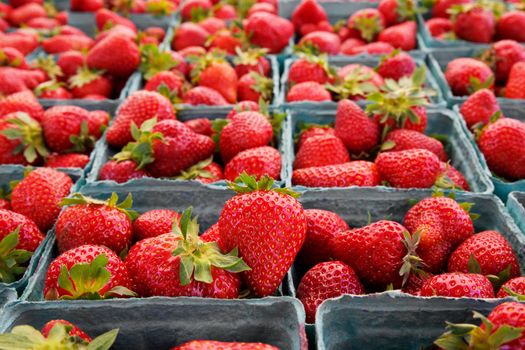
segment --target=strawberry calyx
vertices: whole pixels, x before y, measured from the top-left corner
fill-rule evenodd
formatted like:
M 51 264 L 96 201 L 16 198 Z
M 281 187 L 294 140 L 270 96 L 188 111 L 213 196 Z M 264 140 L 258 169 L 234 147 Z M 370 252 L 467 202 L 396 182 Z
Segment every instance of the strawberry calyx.
M 476 141 L 478 141 L 481 136 L 482 133 L 487 126 L 492 124 L 496 122 L 503 117 L 503 112 L 499 110 L 490 116 L 488 124 L 484 124 L 481 122 L 475 123 L 477 124 L 472 125 L 471 129 L 474 134 Z
M 244 51 L 239 47 L 235 47 L 236 55 L 233 59 L 233 63 L 236 65 L 242 65 L 253 66 L 259 64 L 259 59 L 263 57 L 268 54 L 268 49 L 256 48 L 252 48 Z
M 416 251 L 420 242 L 421 232 L 417 231 L 411 235 L 408 231 L 403 231 L 403 243 L 408 253 L 403 257 L 403 263 L 399 271 L 399 275 L 403 277 L 402 285 L 404 286 L 407 282 L 409 278 L 411 273 L 422 274 L 425 272 L 422 269 L 424 263 L 422 259 L 417 255 Z
M 293 49 L 294 53 L 299 54 L 305 54 L 311 56 L 317 56 L 321 54 L 322 53 L 317 45 L 315 45 L 312 41 L 309 40 L 302 42 L 299 44 L 295 45 Z
M 177 176 L 176 179 L 189 180 L 193 180 L 197 178 L 216 179 L 216 176 L 208 170 L 204 169 L 213 163 L 213 157 L 211 157 L 205 160 L 204 160 L 181 172 L 181 175 Z
M 59 82 L 55 80 L 50 80 L 40 84 L 36 87 L 34 91 L 36 96 L 41 96 L 44 92 L 57 90 L 66 85 L 62 82 Z
M 273 81 L 272 79 L 253 71 L 248 74 L 255 80 L 255 84 L 251 86 L 254 91 L 258 92 L 263 100 L 270 100 L 273 94 Z
M 56 81 L 58 77 L 64 76 L 61 68 L 56 62 L 53 56 L 49 55 L 47 56 L 38 58 L 34 61 L 33 66 L 34 68 L 43 70 L 49 77 L 51 79 Z
M 21 249 L 15 249 L 19 242 L 20 225 L 15 230 L 3 238 L 0 242 L 0 281 L 3 283 L 11 283 L 16 281 L 19 277 L 25 273 L 26 269 L 25 264 L 29 261 L 33 254 L 33 252 Z
M 22 152 L 27 161 L 30 163 L 34 162 L 38 156 L 46 157 L 49 153 L 45 146 L 42 131 L 41 125 L 26 113 L 20 112 L 16 112 L 16 116 L 7 119 L 8 124 L 9 122 L 13 126 L 3 130 L 0 132 L 10 140 L 16 140 L 20 142 L 20 145 L 12 152 L 15 154 Z
M 192 208 L 190 207 L 182 213 L 179 221 L 176 217 L 173 224 L 173 233 L 180 237 L 177 247 L 171 255 L 180 257 L 180 283 L 184 286 L 189 284 L 193 280 L 206 283 L 212 283 L 213 280 L 211 268 L 214 267 L 234 273 L 251 270 L 249 266 L 238 256 L 238 249 L 235 248 L 227 254 L 222 254 L 218 245 L 216 242 L 204 242 L 199 237 L 199 227 L 196 217 L 191 218 Z
M 84 86 L 98 79 L 103 75 L 104 71 L 98 70 L 94 70 L 90 69 L 86 66 L 80 68 L 75 75 L 69 78 L 69 83 L 72 88 L 79 88 Z
M 212 12 L 208 9 L 203 8 L 199 6 L 191 8 L 190 13 L 190 21 L 196 23 L 198 23 L 211 16 Z
M 3 49 L 0 49 L 0 66 L 5 66 L 18 67 L 22 64 L 23 60 L 19 57 L 17 57 L 14 59 L 10 60 L 9 58 Z
M 197 84 L 203 71 L 204 71 L 209 67 L 215 64 L 222 63 L 226 62 L 224 51 L 214 49 L 206 54 L 198 57 L 192 56 L 188 57 L 188 61 L 191 63 L 194 63 L 194 66 L 190 73 L 190 76 L 193 84 Z
M 373 15 L 375 16 L 360 16 L 354 19 L 353 23 L 351 27 L 359 31 L 362 38 L 368 42 L 372 42 L 375 37 L 378 34 L 384 29 L 380 17 Z
M 416 1 L 412 0 L 396 0 L 396 12 L 398 21 L 401 22 L 413 20 L 415 19 L 416 14 L 424 12 L 418 8 Z
M 484 276 L 489 280 L 493 286 L 494 290 L 497 292 L 507 281 L 511 279 L 511 272 L 512 266 L 510 263 L 506 268 L 501 271 L 496 275 L 489 274 Z M 469 258 L 468 265 L 468 272 L 476 274 L 482 274 L 481 268 L 478 261 L 472 253 Z
M 146 2 L 146 6 L 145 10 L 149 13 L 154 15 L 163 16 L 169 15 L 171 14 L 176 10 L 175 5 L 172 1 L 168 0 L 157 0 L 153 1 L 150 1 Z
M 168 86 L 163 82 L 158 86 L 157 91 L 159 94 L 165 97 L 174 105 L 183 103 L 183 99 L 179 96 L 177 89 L 170 90 Z M 187 89 L 186 83 L 184 83 L 183 87 L 183 91 L 186 91 Z M 175 105 L 174 108 L 175 110 Z
M 518 293 L 511 289 L 507 286 L 503 286 L 502 289 L 510 296 L 515 298 L 520 301 L 525 301 L 525 295 L 521 294 Z
M 482 321 L 482 327 L 470 324 L 454 324 L 447 321 L 447 331 L 433 343 L 440 348 L 446 350 L 461 350 L 478 349 L 495 350 L 499 349 L 504 345 L 509 343 L 521 337 L 523 333 L 524 329 L 507 325 L 500 326 L 494 331 L 494 324 L 484 316 L 474 310 L 473 317 Z
M 140 72 L 143 73 L 145 79 L 148 80 L 152 78 L 156 74 L 164 71 L 168 71 L 178 66 L 181 62 L 176 61 L 171 54 L 167 51 L 161 51 L 157 45 L 151 44 L 148 44 L 141 46 L 140 50 L 141 56 L 141 62 L 139 68 Z
M 113 192 L 108 200 L 101 200 L 85 196 L 78 192 L 74 193 L 69 197 L 65 198 L 58 204 L 62 206 L 85 205 L 96 205 L 105 206 L 116 209 L 125 214 L 129 217 L 132 221 L 137 218 L 139 214 L 135 211 L 130 209 L 133 205 L 133 201 L 131 193 L 129 193 L 124 201 L 118 203 L 119 198 L 117 193 Z
M 83 153 L 93 148 L 96 141 L 96 138 L 89 133 L 89 128 L 88 124 L 86 120 L 83 120 L 80 126 L 80 133 L 77 135 L 70 135 L 69 139 L 73 146 L 69 151 L 76 153 Z
M 114 329 L 103 334 L 94 339 L 90 343 L 78 336 L 74 336 L 70 335 L 73 326 L 60 323 L 56 323 L 45 337 L 40 331 L 28 325 L 22 325 L 14 327 L 11 332 L 0 335 L 0 348 L 5 349 L 49 349 L 72 350 L 109 350 L 117 338 L 119 329 Z
M 228 181 L 227 180 L 228 188 L 234 191 L 238 194 L 245 194 L 257 191 L 271 191 L 292 196 L 292 197 L 296 198 L 300 197 L 300 194 L 288 188 L 275 188 L 273 187 L 275 180 L 267 175 L 261 177 L 259 181 L 257 181 L 256 177 L 248 175 L 246 172 L 242 172 L 234 182 Z
M 345 76 L 343 80 L 335 85 L 329 84 L 326 85 L 326 88 L 330 91 L 336 94 L 339 100 L 346 99 L 353 97 L 365 97 L 373 93 L 378 91 L 377 87 L 369 81 L 372 79 L 372 75 L 368 72 L 362 70 L 361 67 L 358 67 L 349 74 Z
M 489 89 L 493 86 L 494 82 L 495 79 L 493 75 L 492 75 L 483 82 L 481 82 L 478 78 L 470 76 L 468 90 L 471 95 L 472 94 L 477 91 L 483 89 Z

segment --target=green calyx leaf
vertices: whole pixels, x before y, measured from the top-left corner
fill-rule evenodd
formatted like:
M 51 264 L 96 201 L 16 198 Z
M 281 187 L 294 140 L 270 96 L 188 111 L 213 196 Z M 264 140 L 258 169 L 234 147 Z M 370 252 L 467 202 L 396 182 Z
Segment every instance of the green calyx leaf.
M 482 89 L 489 89 L 493 85 L 495 80 L 494 75 L 492 75 L 483 82 L 481 82 L 478 78 L 474 77 L 470 77 L 469 81 L 470 83 L 468 90 L 470 94 Z
M 78 70 L 76 74 L 69 79 L 69 84 L 71 88 L 80 88 L 100 78 L 105 71 L 93 70 L 86 67 L 83 67 Z
M 60 66 L 59 67 L 52 55 L 47 55 L 49 56 L 41 57 L 37 58 L 33 64 L 33 67 L 45 71 L 51 80 L 56 80 L 64 75 Z
M 220 150 L 219 141 L 220 143 L 220 138 L 222 131 L 226 125 L 228 125 L 231 121 L 232 120 L 224 119 L 216 119 L 212 121 L 212 127 L 213 133 L 212 138 L 216 145 L 216 151 L 219 152 Z
M 176 8 L 175 5 L 172 1 L 168 0 L 158 0 L 154 1 L 150 1 L 146 2 L 146 9 L 145 7 L 146 12 L 156 16 L 166 16 L 171 14 L 175 12 Z
M 83 120 L 80 127 L 80 133 L 77 135 L 70 135 L 69 140 L 74 146 L 68 151 L 78 153 L 84 153 L 89 150 L 93 148 L 96 141 L 96 138 L 90 134 L 89 127 L 87 121 Z
M 405 231 L 403 233 L 404 238 L 403 243 L 407 252 L 403 259 L 403 263 L 399 271 L 399 275 L 403 277 L 403 286 L 406 284 L 411 273 L 421 271 L 424 264 L 423 260 L 417 255 L 416 251 L 420 242 L 421 232 L 417 230 L 412 236 L 409 232 Z
M 133 203 L 132 196 L 129 192 L 124 201 L 118 203 L 118 196 L 114 191 L 111 196 L 108 200 L 100 200 L 93 198 L 85 196 L 80 193 L 74 193 L 70 196 L 62 200 L 59 204 L 62 206 L 87 205 L 97 205 L 106 206 L 117 209 L 127 215 L 132 221 L 137 218 L 139 214 L 135 211 L 131 210 Z
M 0 281 L 4 283 L 11 283 L 17 280 L 22 275 L 25 273 L 26 269 L 25 264 L 31 259 L 33 252 L 21 249 L 15 249 L 19 242 L 20 225 L 12 232 L 3 238 L 0 242 Z
M 525 301 L 525 295 L 520 294 L 511 289 L 507 286 L 502 286 L 503 289 L 508 295 L 518 299 L 520 301 Z
M 258 182 L 255 176 L 251 176 L 244 172 L 239 175 L 235 182 L 228 182 L 228 187 L 234 191 L 239 194 L 243 194 L 250 193 L 256 191 L 272 191 L 284 194 L 289 195 L 297 199 L 300 195 L 299 193 L 295 192 L 288 188 L 271 188 L 275 180 L 267 176 L 263 176 Z
M 50 80 L 40 84 L 36 87 L 34 91 L 36 96 L 40 96 L 45 92 L 50 91 L 54 91 L 65 85 L 64 83 L 55 81 L 56 80 Z
M 268 49 L 260 48 L 251 48 L 247 50 L 243 51 L 240 47 L 235 47 L 236 55 L 233 60 L 234 65 L 242 65 L 253 66 L 259 64 L 259 59 L 267 55 L 268 53 Z
M 361 67 L 357 67 L 341 81 L 337 82 L 335 85 L 329 84 L 325 85 L 327 89 L 335 94 L 337 100 L 346 99 L 361 96 L 365 97 L 369 95 L 378 91 L 377 87 L 371 82 L 372 76 L 369 72 L 364 71 Z
M 15 117 L 7 119 L 7 122 L 11 124 L 12 126 L 1 131 L 2 135 L 3 135 L 10 140 L 15 140 L 20 142 L 20 145 L 12 152 L 15 154 L 22 152 L 27 161 L 30 163 L 34 162 L 38 156 L 46 157 L 50 154 L 45 146 L 41 125 L 26 113 L 21 112 L 17 112 Z
M 258 73 L 253 71 L 249 73 L 256 83 L 251 86 L 253 90 L 260 94 L 261 99 L 268 101 L 270 100 L 273 94 L 273 80 Z
M 213 162 L 213 157 L 211 157 L 205 160 L 204 160 L 181 172 L 181 175 L 177 176 L 176 179 L 189 180 L 193 180 L 197 178 L 201 178 L 214 179 L 216 178 L 211 172 L 205 169 L 207 167 Z
M 168 71 L 178 66 L 181 62 L 176 61 L 170 53 L 169 51 L 161 51 L 157 45 L 151 44 L 146 44 L 141 47 L 141 62 L 139 68 L 140 72 L 144 74 L 144 78 L 147 80 L 151 79 L 154 75 L 160 72 Z
M 86 349 L 87 350 L 110 350 L 115 341 L 118 335 L 119 329 L 113 329 L 99 336 L 91 341 L 88 345 Z
M 493 286 L 495 292 L 499 291 L 499 290 L 502 286 L 504 284 L 509 280 L 511 279 L 511 272 L 512 266 L 509 264 L 506 268 L 499 272 L 498 275 L 486 275 L 486 276 L 489 280 Z
M 222 269 L 234 273 L 250 270 L 249 266 L 239 257 L 237 249 L 232 250 L 229 254 L 222 254 L 216 242 L 204 242 L 199 237 L 199 228 L 196 217 L 191 218 L 192 208 L 190 207 L 183 212 L 179 221 L 176 219 L 173 226 L 173 232 L 181 238 L 178 243 L 177 247 L 171 255 L 180 257 L 180 273 L 179 271 L 180 284 L 184 286 L 190 284 L 193 280 L 205 283 L 213 283 L 212 271 L 212 267 Z
M 209 67 L 214 64 L 227 62 L 225 60 L 225 56 L 223 52 L 219 50 L 213 50 L 207 54 L 197 57 L 189 57 L 188 60 L 192 63 L 194 63 L 194 67 L 190 73 L 191 80 L 194 85 L 198 84 L 201 74 Z
M 373 16 L 369 17 L 365 16 L 360 16 L 362 17 L 355 18 L 353 23 L 351 27 L 359 31 L 362 38 L 368 42 L 371 42 L 376 36 L 378 34 L 384 29 L 381 20 L 378 16 Z

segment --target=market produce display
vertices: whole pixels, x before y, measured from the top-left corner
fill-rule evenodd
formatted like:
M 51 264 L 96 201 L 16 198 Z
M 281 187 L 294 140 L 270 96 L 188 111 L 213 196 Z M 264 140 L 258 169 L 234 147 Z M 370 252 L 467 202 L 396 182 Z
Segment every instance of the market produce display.
M 525 118 L 525 13 L 521 3 L 496 0 L 398 0 L 329 2 L 321 0 L 103 0 L 75 1 L 12 0 L 0 2 L 0 349 L 129 349 L 318 350 L 525 349 Z

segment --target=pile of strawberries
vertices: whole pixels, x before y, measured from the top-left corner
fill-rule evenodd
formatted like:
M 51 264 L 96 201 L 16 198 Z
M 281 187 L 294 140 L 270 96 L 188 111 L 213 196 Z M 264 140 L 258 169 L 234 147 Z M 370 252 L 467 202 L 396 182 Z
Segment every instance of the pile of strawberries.
M 473 222 L 474 214 L 468 214 L 473 203 L 458 203 L 454 199 L 442 196 L 437 196 L 424 199 L 412 207 L 406 214 L 402 224 L 387 219 L 372 223 L 363 227 L 350 229 L 345 221 L 335 213 L 318 209 L 305 210 L 307 221 L 306 237 L 297 259 L 297 264 L 303 269 L 308 269 L 298 287 L 298 298 L 304 303 L 308 322 L 314 323 L 316 309 L 323 300 L 345 294 L 362 294 L 402 288 L 405 293 L 426 297 L 438 296 L 453 297 L 492 298 L 525 293 L 525 277 L 520 277 L 520 268 L 517 257 L 509 243 L 499 232 L 491 230 L 475 233 Z
M 280 132 L 282 116 L 269 117 L 265 107 L 253 102 L 244 102 L 234 107 L 225 118 L 212 121 L 206 118 L 198 118 L 182 122 L 177 119 L 170 101 L 159 93 L 143 90 L 132 94 L 122 105 L 113 123 L 107 130 L 106 139 L 109 145 L 121 151 L 105 164 L 98 175 L 100 180 L 111 180 L 122 183 L 134 179 L 148 176 L 166 178 L 194 179 L 206 183 L 212 183 L 225 179 L 234 181 L 243 171 L 258 178 L 266 175 L 279 180 L 281 171 L 281 156 L 278 150 L 269 145 L 275 143 Z M 217 162 L 212 161 L 218 148 Z
M 169 15 L 173 14 L 177 9 L 179 4 L 179 0 L 135 0 L 131 1 L 113 0 L 108 1 L 100 0 L 70 0 L 70 11 L 87 12 L 94 12 L 105 8 L 117 12 L 123 13 L 140 14 Z
M 387 54 L 396 49 L 401 49 L 407 51 L 416 49 L 417 45 L 416 37 L 417 29 L 415 18 L 417 11 L 417 2 L 413 0 L 400 1 L 394 0 L 380 0 L 378 7 L 361 9 L 350 15 L 347 21 L 343 20 L 333 25 L 329 23 L 327 14 L 323 7 L 314 0 L 303 1 L 295 9 L 292 15 L 292 21 L 299 40 L 296 49 L 301 51 L 326 53 L 332 55 L 342 54 L 347 55 L 356 55 L 365 53 L 372 54 Z
M 68 24 L 68 13 L 65 11 L 59 11 L 50 3 L 44 4 L 43 0 L 30 1 L 24 0 L 10 0 L 8 5 L 4 2 L 0 3 L 0 30 L 2 41 L 4 36 L 3 32 L 12 27 L 20 27 L 36 29 L 48 30 Z M 22 30 L 18 33 L 31 33 L 31 30 L 23 31 Z
M 515 99 L 525 99 L 525 91 L 522 86 L 525 82 L 525 48 L 519 43 L 513 40 L 502 40 L 495 43 L 489 48 L 481 53 L 477 58 L 469 57 L 457 58 L 448 62 L 444 74 L 447 82 L 454 96 L 463 96 L 470 95 L 480 89 L 485 88 L 489 89 L 495 92 L 497 96 Z
M 426 21 L 426 26 L 432 37 L 438 40 L 455 40 L 459 39 L 475 43 L 490 43 L 496 40 L 512 40 L 520 42 L 525 42 L 525 33 L 523 29 L 525 26 L 525 13 L 519 8 L 512 7 L 508 4 L 502 1 L 449 0 L 436 0 L 433 5 L 430 11 L 432 18 Z
M 45 110 L 30 91 L 22 91 L 8 96 L 0 101 L 0 150 L 0 164 L 42 165 L 55 168 L 84 168 L 89 160 L 89 154 L 93 148 L 95 143 L 101 136 L 103 131 L 108 125 L 110 116 L 107 112 L 99 110 L 89 111 L 80 107 L 63 105 L 55 106 Z

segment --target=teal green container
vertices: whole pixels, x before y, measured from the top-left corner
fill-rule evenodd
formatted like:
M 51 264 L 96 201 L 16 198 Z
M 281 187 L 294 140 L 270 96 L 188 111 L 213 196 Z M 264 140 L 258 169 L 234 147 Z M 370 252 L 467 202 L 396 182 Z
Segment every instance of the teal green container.
M 521 232 L 525 234 L 525 192 L 521 192 L 515 191 L 517 192 L 511 192 L 508 197 L 507 202 L 507 208 L 510 214 L 513 218 L 516 223 L 521 230 Z

